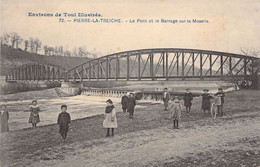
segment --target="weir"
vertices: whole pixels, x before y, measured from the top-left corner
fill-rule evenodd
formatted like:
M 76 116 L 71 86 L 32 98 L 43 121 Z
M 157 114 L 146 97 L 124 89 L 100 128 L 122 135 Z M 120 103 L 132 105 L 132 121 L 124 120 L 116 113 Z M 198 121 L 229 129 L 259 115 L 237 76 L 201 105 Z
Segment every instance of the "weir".
M 137 100 L 141 100 L 156 101 L 162 101 L 163 97 L 163 91 L 141 91 L 125 90 L 121 90 L 103 89 L 90 89 L 88 90 L 83 90 L 81 93 L 82 96 L 95 96 L 106 97 L 121 98 L 126 94 L 133 93 Z M 174 96 L 178 96 L 179 98 L 183 98 L 185 92 L 174 92 L 170 91 L 171 98 L 172 100 Z M 195 97 L 200 95 L 202 93 L 193 93 L 194 98 Z

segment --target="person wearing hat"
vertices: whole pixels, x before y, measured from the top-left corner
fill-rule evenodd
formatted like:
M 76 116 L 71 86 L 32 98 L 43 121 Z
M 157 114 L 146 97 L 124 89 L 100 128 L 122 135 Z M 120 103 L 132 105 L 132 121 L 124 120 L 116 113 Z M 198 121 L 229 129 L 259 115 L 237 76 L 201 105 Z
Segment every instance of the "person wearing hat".
M 170 99 L 170 93 L 169 93 L 167 88 L 164 88 L 163 97 L 164 107 L 166 112 L 168 109 L 168 103 Z
M 191 94 L 189 87 L 188 89 L 187 87 L 186 92 L 184 95 L 184 99 L 183 97 L 184 103 L 185 108 L 186 106 L 186 111 L 188 114 L 191 110 L 192 102 L 193 98 L 192 93 Z
M 220 98 L 220 101 L 217 106 L 217 111 L 219 115 L 223 115 L 223 109 L 224 99 L 225 95 L 222 88 L 219 88 L 217 94 L 216 92 L 215 96 Z
M 117 128 L 118 125 L 117 124 L 116 112 L 115 108 L 111 99 L 109 99 L 106 101 L 107 105 L 105 109 L 105 113 L 104 114 L 105 118 L 103 122 L 103 127 L 106 128 L 107 128 L 107 132 L 106 137 L 109 137 L 110 136 L 110 129 L 112 130 L 112 134 L 111 135 L 114 136 L 114 128 Z
M 170 106 L 170 118 L 174 119 L 173 120 L 174 129 L 177 128 L 177 130 L 179 126 L 179 122 L 181 115 L 182 105 L 180 100 L 179 100 L 178 96 L 175 96 Z
M 135 106 L 136 106 L 136 100 L 133 93 L 130 93 L 129 95 L 130 97 L 128 99 L 128 103 L 127 112 L 129 112 L 130 116 L 129 118 L 133 118 Z
M 59 114 L 57 122 L 59 124 L 60 128 L 59 132 L 61 135 L 64 141 L 66 141 L 67 134 L 69 130 L 69 124 L 71 123 L 71 119 L 70 115 L 67 111 L 67 107 L 66 105 L 62 105 L 61 107 L 61 111 L 63 111 Z
M 124 113 L 126 113 L 127 108 L 128 98 L 127 93 L 125 92 L 121 99 L 121 103 L 122 107 Z
M 37 123 L 41 122 L 40 121 L 40 119 L 39 115 L 40 109 L 38 105 L 37 106 L 37 101 L 35 100 L 33 100 L 29 110 L 30 110 L 31 113 L 30 114 L 29 121 L 27 122 L 32 124 L 32 127 L 36 127 Z
M 204 112 L 204 114 L 206 114 L 206 110 L 207 110 L 209 114 L 210 112 L 211 104 L 210 103 L 210 99 L 214 98 L 208 93 L 210 91 L 207 89 L 202 90 L 205 92 L 201 95 L 202 97 L 202 107 L 201 108 Z

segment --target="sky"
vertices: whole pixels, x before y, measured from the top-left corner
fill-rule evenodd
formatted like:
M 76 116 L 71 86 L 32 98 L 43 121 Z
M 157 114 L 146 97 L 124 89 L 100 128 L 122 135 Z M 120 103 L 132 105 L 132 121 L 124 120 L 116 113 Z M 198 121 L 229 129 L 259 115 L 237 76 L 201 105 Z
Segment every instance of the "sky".
M 0 5 L 1 9 L 0 14 L 1 27 L 0 29 L 1 35 L 4 33 L 16 32 L 25 39 L 38 37 L 42 41 L 43 45 L 56 46 L 62 45 L 71 50 L 75 47 L 84 46 L 90 51 L 95 49 L 103 54 L 139 49 L 156 48 L 183 48 L 209 50 L 241 54 L 241 49 L 260 50 L 260 0 L 235 0 L 231 1 L 221 0 L 198 0 L 194 1 L 186 0 L 148 0 L 133 0 L 128 2 L 119 0 L 102 0 L 98 1 L 86 0 L 87 1 L 74 0 L 1 0 Z M 28 12 L 39 13 L 76 13 L 80 12 L 85 13 L 100 13 L 103 19 L 121 19 L 123 23 L 82 23 L 66 22 L 60 23 L 58 18 L 70 19 L 73 21 L 74 17 L 28 17 Z M 184 20 L 200 19 L 208 20 L 208 23 L 179 23 L 175 24 L 171 23 L 130 23 L 129 19 L 133 20 L 142 19 L 153 20 L 157 19 Z M 96 17 L 90 17 L 91 19 Z

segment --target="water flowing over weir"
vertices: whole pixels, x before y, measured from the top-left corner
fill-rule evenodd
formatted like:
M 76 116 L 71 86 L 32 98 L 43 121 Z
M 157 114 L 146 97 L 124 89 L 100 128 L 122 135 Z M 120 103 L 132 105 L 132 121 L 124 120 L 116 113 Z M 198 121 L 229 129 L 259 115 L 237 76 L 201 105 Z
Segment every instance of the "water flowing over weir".
M 158 101 L 162 101 L 163 97 L 163 91 L 129 91 L 123 90 L 125 91 L 113 90 L 107 90 L 97 89 L 94 89 L 90 90 L 85 90 L 81 92 L 81 95 L 90 96 L 96 96 L 107 97 L 120 98 L 125 94 L 130 93 L 128 92 L 133 92 L 137 100 L 141 100 Z M 171 94 L 171 98 L 174 98 L 172 97 L 177 96 L 182 97 L 184 94 L 184 92 L 168 92 Z M 193 93 L 193 96 L 198 96 L 202 93 Z

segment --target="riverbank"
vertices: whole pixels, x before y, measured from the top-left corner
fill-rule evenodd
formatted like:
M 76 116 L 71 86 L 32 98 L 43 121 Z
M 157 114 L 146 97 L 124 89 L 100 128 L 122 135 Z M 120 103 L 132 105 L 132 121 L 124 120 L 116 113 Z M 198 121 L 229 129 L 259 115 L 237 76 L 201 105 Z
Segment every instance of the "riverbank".
M 113 138 L 104 138 L 106 132 L 102 127 L 103 117 L 102 115 L 79 119 L 72 121 L 67 143 L 63 143 L 58 132 L 58 124 L 53 124 L 32 129 L 32 128 L 1 134 L 1 166 L 64 166 L 71 164 L 70 166 L 127 166 L 169 166 L 181 164 L 186 166 L 190 166 L 196 161 L 195 166 L 207 166 L 211 163 L 221 165 L 223 155 L 227 165 L 234 162 L 236 167 L 242 165 L 251 166 L 255 164 L 259 166 L 260 163 L 252 160 L 259 159 L 259 138 L 260 140 L 259 125 L 260 111 L 259 104 L 260 100 L 259 95 L 260 91 L 244 91 L 231 92 L 226 94 L 225 105 L 225 116 L 214 120 L 203 114 L 200 110 L 200 98 L 194 100 L 191 114 L 183 112 L 179 131 L 172 129 L 172 121 L 168 119 L 168 112 L 162 110 L 164 104 L 153 102 L 138 102 L 139 108 L 136 109 L 134 119 L 128 119 L 128 115 L 121 112 L 117 114 L 119 128 L 115 130 L 116 136 Z M 217 155 L 211 161 L 206 163 L 203 156 L 197 156 L 201 154 L 209 156 Z M 251 145 L 240 149 L 241 144 L 238 143 L 243 140 Z M 224 148 L 231 148 L 226 153 Z M 241 158 L 235 162 L 233 158 Z M 115 107 L 120 111 L 120 106 Z M 201 153 L 194 150 L 201 150 Z M 237 155 L 237 157 L 231 157 Z

